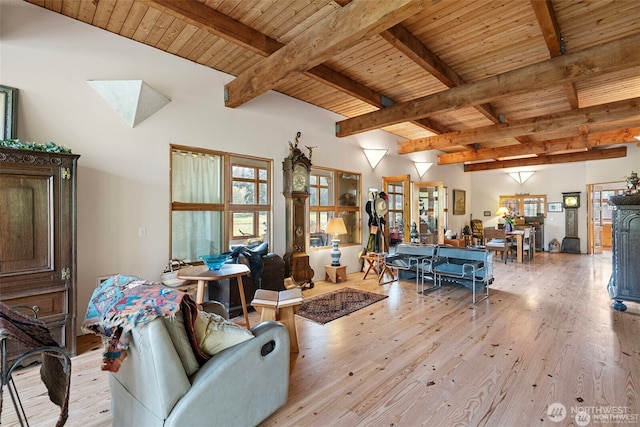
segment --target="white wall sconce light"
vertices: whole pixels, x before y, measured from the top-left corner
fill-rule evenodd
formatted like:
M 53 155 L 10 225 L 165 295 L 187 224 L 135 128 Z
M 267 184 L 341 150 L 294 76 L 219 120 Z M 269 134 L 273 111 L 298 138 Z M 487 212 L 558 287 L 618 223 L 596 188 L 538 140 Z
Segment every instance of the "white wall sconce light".
M 92 86 L 98 93 L 132 128 L 149 117 L 169 103 L 170 99 L 161 94 L 141 80 L 108 80 L 104 81 L 96 80 L 88 80 L 88 84 Z
M 508 173 L 508 175 L 521 185 L 525 183 L 535 172 L 533 171 L 528 171 L 524 172 L 514 172 Z
M 433 164 L 434 163 L 428 162 L 414 162 L 415 167 L 419 176 L 419 178 L 422 178 L 425 173 L 430 169 Z
M 388 149 L 362 149 L 372 169 L 375 169 L 376 167 L 388 151 Z

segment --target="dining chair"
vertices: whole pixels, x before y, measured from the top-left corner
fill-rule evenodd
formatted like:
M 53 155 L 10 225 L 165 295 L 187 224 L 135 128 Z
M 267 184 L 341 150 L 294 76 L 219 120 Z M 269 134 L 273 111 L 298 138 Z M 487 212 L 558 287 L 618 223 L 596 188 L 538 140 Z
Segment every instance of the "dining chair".
M 525 252 L 529 260 L 533 260 L 533 252 L 534 248 L 532 246 L 532 227 L 527 227 L 523 229 L 524 233 L 522 240 L 522 250 L 523 256 Z
M 502 258 L 506 265 L 507 262 L 508 254 L 511 247 L 511 241 L 507 237 L 505 233 L 504 229 L 500 230 L 493 228 L 485 227 L 483 231 L 484 245 L 486 249 L 492 251 L 496 252 L 501 252 Z

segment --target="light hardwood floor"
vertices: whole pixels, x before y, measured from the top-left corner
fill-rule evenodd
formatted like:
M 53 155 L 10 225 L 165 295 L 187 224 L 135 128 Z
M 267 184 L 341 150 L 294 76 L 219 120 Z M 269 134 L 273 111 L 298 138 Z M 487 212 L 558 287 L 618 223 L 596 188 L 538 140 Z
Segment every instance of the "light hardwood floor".
M 577 425 L 573 418 L 576 411 L 625 411 L 633 423 L 609 423 L 604 425 L 640 425 L 640 304 L 629 303 L 627 312 L 622 313 L 611 310 L 606 288 L 611 269 L 610 252 L 597 256 L 539 253 L 531 264 L 495 263 L 495 278 L 488 299 L 473 307 L 470 293 L 462 287 L 450 285 L 427 295 L 416 294 L 414 281 L 401 281 L 379 286 L 371 276 L 362 281 L 362 273 L 350 273 L 348 282 L 336 284 L 321 282 L 303 294 L 309 296 L 348 286 L 386 294 L 389 298 L 323 326 L 296 316 L 300 353 L 293 359 L 288 403 L 261 424 L 265 426 L 502 426 Z M 101 349 L 96 345 L 73 359 L 73 374 L 69 426 L 109 426 L 111 421 L 107 376 L 99 370 Z M 37 378 L 37 368 L 26 368 L 15 377 L 33 426 L 52 426 L 57 416 L 56 407 L 49 403 Z M 560 402 L 569 414 L 562 423 L 553 423 L 547 415 L 548 406 Z M 12 425 L 15 419 L 11 402 L 5 393 L 2 425 Z M 259 317 L 253 312 L 250 320 L 255 324 Z

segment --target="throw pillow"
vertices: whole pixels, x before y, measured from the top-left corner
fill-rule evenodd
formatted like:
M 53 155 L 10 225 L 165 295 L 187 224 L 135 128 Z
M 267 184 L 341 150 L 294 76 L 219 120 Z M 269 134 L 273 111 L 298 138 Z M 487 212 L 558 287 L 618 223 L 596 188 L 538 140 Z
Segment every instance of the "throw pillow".
M 183 365 L 185 372 L 189 376 L 196 372 L 199 368 L 199 365 L 193 351 L 185 330 L 183 315 L 181 311 L 179 311 L 172 317 L 162 317 L 161 319 L 164 321 L 166 329 Z
M 253 338 L 254 336 L 251 332 L 245 328 L 235 324 L 214 313 L 199 311 L 195 323 L 195 332 L 199 342 L 200 348 L 206 353 L 212 356 L 220 352 L 225 349 Z

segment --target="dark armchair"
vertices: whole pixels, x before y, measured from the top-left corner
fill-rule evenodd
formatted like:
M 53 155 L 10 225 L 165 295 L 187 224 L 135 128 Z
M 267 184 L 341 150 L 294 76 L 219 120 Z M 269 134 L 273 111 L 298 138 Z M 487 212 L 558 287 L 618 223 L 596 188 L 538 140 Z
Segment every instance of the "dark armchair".
M 268 243 L 264 242 L 257 245 L 236 245 L 231 247 L 233 263 L 242 263 L 248 266 L 251 274 L 243 277 L 243 284 L 246 301 L 251 301 L 257 289 L 264 289 L 278 291 L 287 289 L 284 283 L 285 275 L 285 269 L 284 260 L 278 254 L 268 252 Z M 229 312 L 229 317 L 235 317 L 242 314 L 242 308 L 236 278 L 231 278 L 228 285 L 210 281 L 209 288 L 209 299 L 223 303 Z

